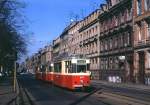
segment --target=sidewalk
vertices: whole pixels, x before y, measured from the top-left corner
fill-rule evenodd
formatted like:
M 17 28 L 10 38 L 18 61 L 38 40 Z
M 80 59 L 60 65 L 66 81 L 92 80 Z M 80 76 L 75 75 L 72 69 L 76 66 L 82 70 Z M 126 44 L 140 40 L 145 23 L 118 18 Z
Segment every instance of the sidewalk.
M 0 105 L 6 105 L 16 97 L 16 93 L 13 92 L 13 88 L 12 79 L 11 77 L 6 77 L 5 79 L 0 82 Z
M 135 90 L 140 90 L 148 92 L 150 92 L 150 85 L 134 84 L 132 83 L 114 83 L 100 80 L 91 80 L 92 84 L 98 84 L 110 86 L 115 87 L 128 88 L 137 89 Z

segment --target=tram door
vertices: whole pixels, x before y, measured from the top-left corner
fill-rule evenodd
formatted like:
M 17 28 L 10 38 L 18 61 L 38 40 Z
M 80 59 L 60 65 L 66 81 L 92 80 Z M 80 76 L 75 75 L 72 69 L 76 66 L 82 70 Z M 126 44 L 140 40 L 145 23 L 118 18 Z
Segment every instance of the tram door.
M 145 76 L 145 53 L 144 52 L 140 52 L 139 55 L 139 82 L 143 84 L 145 83 L 144 74 Z

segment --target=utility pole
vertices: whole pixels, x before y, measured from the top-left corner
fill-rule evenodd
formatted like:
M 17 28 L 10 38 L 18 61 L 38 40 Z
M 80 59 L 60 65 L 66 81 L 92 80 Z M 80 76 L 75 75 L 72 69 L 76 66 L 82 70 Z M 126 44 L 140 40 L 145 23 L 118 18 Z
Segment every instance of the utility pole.
M 13 83 L 14 81 L 13 86 L 14 90 L 13 88 L 14 92 L 16 92 L 16 67 L 17 69 L 16 65 L 17 57 L 17 52 L 15 52 L 14 55 L 14 78 Z
M 14 61 L 14 79 L 13 88 L 15 89 L 13 89 L 15 93 L 16 91 L 16 61 Z

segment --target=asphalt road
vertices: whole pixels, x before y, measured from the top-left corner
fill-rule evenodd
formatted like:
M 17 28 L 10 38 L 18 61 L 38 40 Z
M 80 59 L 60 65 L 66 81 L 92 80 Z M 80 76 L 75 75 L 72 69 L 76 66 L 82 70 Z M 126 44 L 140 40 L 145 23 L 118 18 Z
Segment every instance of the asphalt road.
M 110 105 L 106 103 L 108 102 L 104 102 L 102 101 L 98 98 L 93 95 L 95 93 L 100 89 L 93 89 L 89 92 L 75 91 L 75 92 L 68 90 L 57 87 L 52 84 L 40 81 L 35 79 L 34 76 L 27 74 L 29 75 L 23 75 L 18 77 L 19 82 L 22 86 L 23 87 L 30 93 L 30 97 L 33 102 L 34 100 L 35 105 Z
M 150 105 L 150 93 L 140 90 L 132 89 L 124 87 L 116 87 L 102 84 L 98 84 L 94 83 L 95 88 L 89 89 L 91 90 L 87 92 L 79 91 L 72 91 L 58 87 L 54 86 L 53 84 L 41 81 L 35 79 L 33 75 L 29 74 L 25 75 L 23 75 L 18 77 L 18 78 L 20 85 L 27 90 L 31 99 L 34 103 L 34 105 Z

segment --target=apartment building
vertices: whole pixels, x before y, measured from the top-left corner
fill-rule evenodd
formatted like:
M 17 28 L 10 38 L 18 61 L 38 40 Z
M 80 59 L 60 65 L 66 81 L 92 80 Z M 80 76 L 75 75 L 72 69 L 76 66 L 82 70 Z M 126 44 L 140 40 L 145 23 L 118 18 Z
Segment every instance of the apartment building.
M 79 22 L 77 21 L 75 21 L 73 22 L 65 28 L 61 35 L 60 36 L 61 41 L 60 44 L 61 42 L 60 47 L 60 55 L 64 55 L 65 56 L 70 55 L 77 54 L 78 50 L 77 52 L 78 48 L 77 49 L 78 45 L 77 43 L 78 43 L 77 37 L 78 37 Z
M 133 0 L 134 2 L 134 34 L 134 76 L 137 83 L 150 84 L 150 0 Z
M 41 63 L 46 64 L 46 62 L 50 62 L 54 59 L 58 57 L 64 57 L 70 55 L 82 55 L 88 57 L 90 60 L 90 70 L 94 79 L 106 80 L 112 82 L 133 82 L 146 84 L 150 84 L 150 0 L 106 0 L 106 4 L 101 4 L 99 9 L 97 9 L 83 19 L 82 20 L 73 22 L 66 27 L 63 31 L 60 36 L 53 40 L 53 45 L 48 51 L 51 51 L 45 55 L 46 49 L 41 50 L 34 58 L 36 60 L 35 64 L 39 66 Z M 28 60 L 29 67 L 34 64 Z
M 58 56 L 60 51 L 60 46 L 61 48 L 60 43 L 61 41 L 60 36 L 58 37 L 54 40 L 53 41 L 53 58 L 57 57 Z
M 68 52 L 73 55 L 81 55 L 80 51 L 79 42 L 80 44 L 79 30 L 81 28 L 81 24 L 80 21 L 78 21 L 73 24 L 71 26 L 68 32 L 69 36 L 68 40 L 69 38 L 68 43 L 68 48 L 69 48 Z
M 99 53 L 100 49 L 99 51 L 99 39 L 100 27 L 99 23 L 98 18 L 100 11 L 99 9 L 98 9 L 94 11 L 82 20 L 81 20 L 80 24 L 81 28 L 79 30 L 79 36 L 77 37 L 80 42 L 79 44 L 80 54 L 86 55 L 86 57 L 90 58 L 90 70 L 92 74 L 94 80 L 95 79 L 99 79 L 99 70 L 100 66 L 99 63 L 100 65 Z
M 100 29 L 100 34 L 99 38 L 100 42 L 100 79 L 103 80 L 107 80 L 111 82 L 128 82 L 133 81 L 133 56 L 132 39 L 133 41 L 132 22 L 132 0 L 107 0 L 107 3 L 101 5 L 101 14 L 99 15 Z

